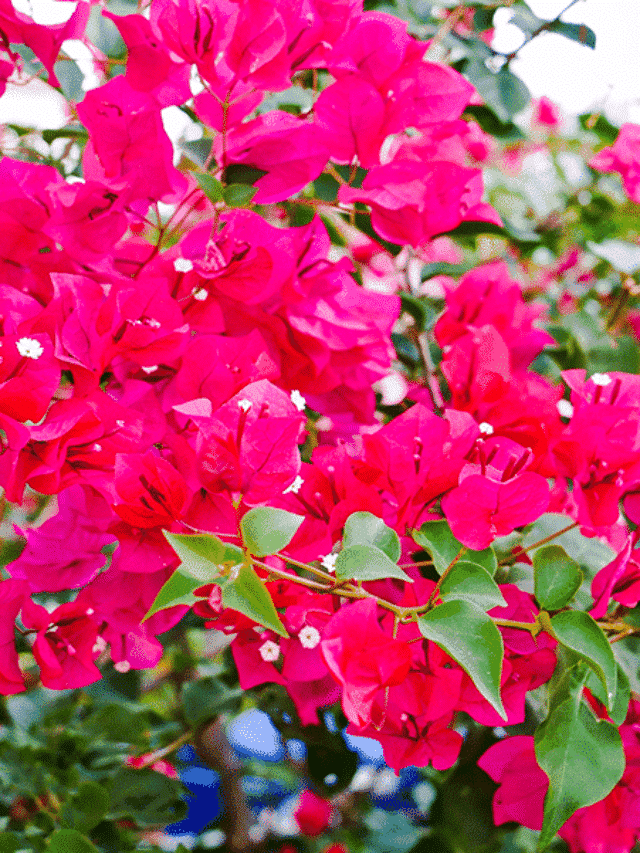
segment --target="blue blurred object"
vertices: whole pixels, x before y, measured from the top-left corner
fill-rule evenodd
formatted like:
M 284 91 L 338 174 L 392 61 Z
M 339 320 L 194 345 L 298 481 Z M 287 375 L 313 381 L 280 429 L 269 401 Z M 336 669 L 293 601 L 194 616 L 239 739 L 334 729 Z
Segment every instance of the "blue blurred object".
M 347 734 L 346 728 L 342 735 L 349 749 L 357 753 L 360 759 L 364 763 L 373 764 L 380 767 L 384 766 L 383 749 L 379 742 L 371 738 L 369 738 Z
M 235 718 L 229 727 L 227 734 L 230 743 L 239 756 L 243 758 L 258 758 L 265 761 L 274 762 L 282 761 L 286 754 L 284 745 L 280 734 L 273 724 L 270 717 L 264 712 L 255 709 L 243 712 Z
M 178 770 L 182 782 L 189 792 L 185 800 L 188 806 L 188 816 L 182 820 L 167 826 L 165 831 L 170 835 L 177 836 L 200 833 L 206 826 L 220 817 L 223 810 L 220 792 L 220 778 L 218 774 L 200 761 L 193 747 L 186 745 L 179 749 L 176 756 L 188 766 Z
M 290 795 L 289 789 L 279 782 L 261 777 L 245 775 L 242 779 L 242 787 L 251 808 L 258 812 L 264 808 L 269 808 L 273 809 L 278 807 L 284 799 Z

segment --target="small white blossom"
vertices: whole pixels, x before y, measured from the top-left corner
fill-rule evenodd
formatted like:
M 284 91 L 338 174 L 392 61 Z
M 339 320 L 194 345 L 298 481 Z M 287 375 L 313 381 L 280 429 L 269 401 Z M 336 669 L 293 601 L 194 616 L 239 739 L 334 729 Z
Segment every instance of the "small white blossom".
M 297 494 L 304 483 L 304 479 L 298 475 L 291 484 L 290 486 L 283 490 L 282 494 L 292 493 Z
M 290 392 L 290 397 L 293 404 L 300 412 L 304 411 L 306 404 L 306 400 L 299 390 L 295 389 Z
M 319 644 L 321 637 L 317 629 L 309 625 L 305 625 L 298 634 L 298 638 L 301 644 L 304 648 L 311 649 L 315 648 Z
M 338 555 L 330 553 L 321 558 L 321 564 L 326 570 L 330 572 L 334 572 Z
M 494 429 L 492 425 L 487 422 L 483 422 L 479 424 L 479 429 L 482 434 L 487 435 L 491 435 L 494 433 Z
M 44 350 L 40 342 L 32 338 L 26 337 L 22 337 L 15 343 L 20 356 L 36 360 L 43 354 Z
M 602 373 L 594 373 L 591 377 L 592 382 L 596 385 L 604 387 L 608 385 L 612 382 L 611 378 L 608 374 Z
M 114 663 L 114 669 L 121 673 L 127 673 L 131 668 L 130 662 L 124 660 Z
M 271 640 L 267 640 L 260 646 L 259 651 L 261 658 L 266 662 L 274 662 L 280 657 L 280 649 L 278 644 Z
M 238 406 L 242 411 L 247 412 L 251 409 L 252 405 L 251 401 L 245 398 L 238 401 Z
M 557 402 L 557 410 L 561 416 L 567 418 L 571 418 L 574 412 L 574 408 L 570 401 L 565 399 L 562 399 Z
M 147 325 L 151 328 L 156 329 L 161 327 L 161 322 L 154 318 L 149 318 L 147 321 Z
M 184 258 L 180 257 L 175 259 L 173 263 L 174 269 L 178 272 L 186 273 L 193 269 L 193 264 L 191 260 Z
M 200 301 L 204 301 L 208 298 L 209 292 L 204 288 L 197 288 L 192 295 L 195 300 Z
M 148 375 L 153 373 L 158 370 L 159 365 L 154 365 L 150 366 L 142 366 L 141 368 L 144 373 Z
M 94 614 L 95 612 L 96 611 L 92 608 L 90 607 L 86 609 L 85 614 L 88 616 L 90 616 Z
M 92 649 L 93 654 L 99 655 L 106 649 L 107 643 L 105 639 L 101 636 L 97 636 L 96 641 Z

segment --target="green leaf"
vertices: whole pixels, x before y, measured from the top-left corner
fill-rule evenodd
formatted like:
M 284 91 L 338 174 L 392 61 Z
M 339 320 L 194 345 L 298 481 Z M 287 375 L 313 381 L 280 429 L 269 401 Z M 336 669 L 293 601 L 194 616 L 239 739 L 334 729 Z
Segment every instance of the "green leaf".
M 84 832 L 90 832 L 104 817 L 107 812 L 109 803 L 109 797 L 103 786 L 93 781 L 86 781 L 81 783 L 76 794 L 69 800 L 65 802 L 60 810 L 59 817 L 61 825 Z
M 504 648 L 500 632 L 489 616 L 473 605 L 465 601 L 451 600 L 439 605 L 418 618 L 418 626 L 423 636 L 437 644 L 465 670 L 479 691 L 498 713 L 506 720 L 506 715 L 500 694 L 501 673 Z
M 547 32 L 556 33 L 595 50 L 596 44 L 596 34 L 591 28 L 583 24 L 571 23 L 566 23 L 559 20 L 555 20 L 545 27 Z
M 547 610 L 558 610 L 564 607 L 573 597 L 582 583 L 583 575 L 577 563 L 569 557 L 561 546 L 554 544 L 539 548 L 533 556 L 535 596 L 541 608 Z
M 599 801 L 608 795 L 624 773 L 625 761 L 621 738 L 616 726 L 607 721 L 598 719 L 580 698 L 587 671 L 585 667 L 574 668 L 563 675 L 552 697 L 549 716 L 535 731 L 535 749 L 537 761 L 549 778 L 549 789 L 545 798 L 543 824 L 539 840 L 540 850 L 550 844 L 559 829 L 576 810 Z
M 336 578 L 343 580 L 353 579 L 358 580 L 376 580 L 390 578 L 398 578 L 405 581 L 412 582 L 414 581 L 400 568 L 380 549 L 371 545 L 352 545 L 342 550 L 338 555 L 335 566 Z
M 211 676 L 188 682 L 182 688 L 180 704 L 187 725 L 193 728 L 216 717 L 222 712 L 238 711 L 244 693 L 240 688 L 230 688 L 218 679 Z
M 144 739 L 144 733 L 148 726 L 146 713 L 135 706 L 117 702 L 110 702 L 97 708 L 90 715 L 85 723 L 86 729 L 98 739 L 102 739 L 119 743 L 128 743 L 132 744 L 139 743 Z
M 190 607 L 198 600 L 193 594 L 193 590 L 202 585 L 201 581 L 183 573 L 181 569 L 177 569 L 162 586 L 149 610 L 141 620 L 142 623 L 156 613 L 176 605 L 186 605 Z
M 24 833 L 12 832 L 0 832 L 0 853 L 17 853 L 15 852 L 30 849 L 25 847 L 25 842 Z
M 463 70 L 464 75 L 476 88 L 487 105 L 503 123 L 507 123 L 528 105 L 530 98 L 530 93 L 526 85 L 505 66 L 495 73 L 488 69 L 482 61 L 474 58 L 467 62 Z
M 415 542 L 430 553 L 435 568 L 441 575 L 457 556 L 463 546 L 453 535 L 446 520 L 437 520 L 424 522 L 419 530 L 412 530 L 411 535 Z M 493 576 L 497 568 L 497 559 L 491 547 L 480 551 L 476 551 L 467 548 L 463 555 L 465 560 L 484 567 L 488 573 Z
M 181 149 L 186 156 L 199 167 L 203 169 L 207 162 L 211 152 L 213 139 L 201 138 L 196 140 L 191 140 L 181 143 Z M 205 188 L 201 185 L 202 189 L 206 192 Z M 220 198 L 216 200 L 221 200 L 221 196 Z
M 222 589 L 222 605 L 242 613 L 265 627 L 286 638 L 289 636 L 282 623 L 267 589 L 252 567 L 245 563 L 233 570 L 229 577 L 225 578 L 218 582 Z
M 50 837 L 49 842 L 46 848 L 46 853 L 98 853 L 98 849 L 86 836 L 74 829 L 61 829 L 54 832 Z
M 130 818 L 140 827 L 164 825 L 180 819 L 186 815 L 186 804 L 181 798 L 182 787 L 180 782 L 150 769 L 135 769 L 124 767 L 119 769 L 112 778 L 111 785 L 109 813 L 114 816 Z
M 250 509 L 242 518 L 240 524 L 243 541 L 251 554 L 260 557 L 278 553 L 290 543 L 304 519 L 303 515 L 296 514 L 282 509 L 261 506 Z
M 224 543 L 215 536 L 208 534 L 176 534 L 163 530 L 165 537 L 180 559 L 182 573 L 198 580 L 200 584 L 210 582 L 220 575 L 222 569 L 228 568 L 243 561 L 244 555 L 241 549 L 233 545 Z
M 627 713 L 631 696 L 631 690 L 628 675 L 618 661 L 616 662 L 617 674 L 617 687 L 615 700 L 612 709 L 608 712 L 611 718 L 617 725 L 621 725 L 626 718 Z M 601 682 L 593 670 L 589 670 L 586 685 L 597 699 L 604 704 L 607 705 L 607 696 Z
M 483 567 L 465 560 L 460 560 L 442 580 L 440 586 L 440 597 L 444 600 L 467 600 L 485 611 L 496 606 L 506 606 L 506 602 L 498 586 L 493 579 Z
M 237 208 L 248 207 L 259 189 L 250 185 L 236 184 L 231 184 L 223 189 L 223 198 L 226 205 L 232 208 Z
M 86 94 L 83 88 L 84 75 L 76 63 L 72 61 L 57 61 L 54 66 L 55 73 L 58 78 L 60 84 L 59 88 L 67 101 L 80 102 Z
M 384 552 L 392 562 L 397 563 L 401 554 L 400 540 L 396 532 L 390 528 L 379 518 L 371 513 L 363 511 L 350 514 L 345 523 L 343 537 L 343 543 L 345 548 L 355 545 L 372 545 Z
M 551 624 L 555 635 L 562 644 L 574 652 L 596 673 L 607 693 L 607 707 L 611 709 L 616 693 L 617 675 L 616 664 L 612 649 L 601 628 L 590 615 L 582 611 L 564 611 L 551 616 Z
M 193 173 L 200 187 L 205 194 L 214 204 L 223 200 L 223 194 L 224 188 L 221 182 L 210 174 L 202 173 Z

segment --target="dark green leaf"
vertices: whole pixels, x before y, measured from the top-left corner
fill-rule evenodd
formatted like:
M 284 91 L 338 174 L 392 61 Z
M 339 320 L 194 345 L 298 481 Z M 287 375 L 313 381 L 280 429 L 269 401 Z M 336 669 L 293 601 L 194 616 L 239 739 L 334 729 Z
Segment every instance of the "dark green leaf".
M 499 714 L 506 720 L 506 716 L 500 693 L 501 674 L 504 649 L 502 638 L 499 630 L 488 615 L 473 605 L 465 601 L 446 601 L 418 618 L 418 626 L 423 636 L 437 644 L 465 670 L 478 690 Z
M 282 623 L 267 589 L 252 567 L 245 563 L 233 569 L 229 577 L 220 582 L 222 589 L 222 604 L 244 614 L 259 624 L 286 638 L 288 635 Z
M 97 738 L 109 740 L 116 742 L 133 743 L 139 742 L 148 726 L 145 712 L 136 709 L 124 703 L 112 702 L 101 706 L 92 712 L 85 723 L 87 730 Z
M 545 28 L 547 32 L 556 33 L 595 50 L 596 42 L 596 34 L 591 28 L 583 24 L 571 23 L 567 23 L 557 20 L 552 22 Z
M 498 138 L 505 143 L 509 143 L 518 142 L 524 140 L 527 136 L 512 122 L 503 122 L 489 109 L 485 106 L 470 105 L 465 108 L 465 113 L 473 117 L 484 131 Z
M 617 674 L 615 661 L 612 649 L 603 631 L 590 615 L 582 611 L 564 611 L 551 616 L 551 624 L 555 635 L 560 642 L 578 655 L 596 674 L 601 681 L 607 693 L 607 707 L 611 708 L 616 694 Z
M 285 548 L 291 541 L 304 519 L 304 516 L 277 508 L 261 506 L 250 509 L 242 518 L 240 524 L 243 541 L 251 554 L 260 557 L 275 554 Z
M 181 149 L 190 160 L 203 169 L 210 155 L 213 141 L 210 139 L 202 138 L 196 140 L 186 141 L 181 144 Z M 201 184 L 203 190 L 205 189 Z M 215 200 L 221 200 L 221 198 Z M 209 194 L 205 193 L 210 197 Z
M 224 188 L 221 182 L 212 175 L 204 173 L 193 173 L 201 189 L 209 199 L 214 204 L 223 200 L 223 194 Z
M 180 782 L 150 769 L 134 769 L 125 767 L 118 770 L 112 780 L 109 813 L 115 816 L 129 818 L 142 827 L 163 825 L 181 819 L 186 813 L 186 805 L 181 798 L 182 787 Z
M 454 565 L 452 569 L 442 580 L 440 586 L 440 597 L 444 600 L 467 600 L 481 609 L 486 611 L 496 606 L 507 606 L 498 586 L 489 574 L 486 569 L 474 563 L 462 559 Z
M 537 761 L 549 778 L 549 788 L 545 800 L 543 825 L 539 840 L 540 849 L 547 846 L 567 819 L 578 809 L 600 801 L 609 794 L 624 772 L 625 760 L 621 739 L 616 726 L 607 721 L 597 719 L 581 698 L 587 671 L 583 666 L 568 671 L 563 675 L 552 697 L 549 716 L 535 731 L 535 748 Z
M 202 585 L 202 581 L 183 573 L 181 569 L 177 569 L 160 589 L 152 605 L 141 621 L 143 622 L 158 612 L 177 605 L 186 605 L 190 607 L 198 600 L 193 594 L 193 590 Z
M 347 519 L 344 526 L 343 543 L 345 548 L 356 545 L 372 545 L 384 552 L 392 562 L 397 563 L 401 554 L 401 548 L 399 538 L 396 532 L 390 528 L 379 518 L 371 513 L 364 511 L 360 511 L 351 514 Z
M 424 522 L 419 530 L 412 530 L 411 535 L 415 542 L 430 553 L 435 567 L 441 575 L 457 556 L 463 546 L 453 535 L 446 520 L 437 520 Z M 497 559 L 491 547 L 480 551 L 465 549 L 462 556 L 465 560 L 481 566 L 491 575 L 495 574 L 497 566 Z
M 336 578 L 343 580 L 377 580 L 389 578 L 398 578 L 402 580 L 412 582 L 411 578 L 400 568 L 380 549 L 370 545 L 353 545 L 342 550 L 338 555 L 335 566 Z
M 231 164 L 224 170 L 224 179 L 226 184 L 231 185 L 238 185 L 251 186 L 258 180 L 268 173 L 267 171 L 256 167 L 237 163 Z
M 202 583 L 210 582 L 220 575 L 222 568 L 228 568 L 241 562 L 244 558 L 243 551 L 235 546 L 224 543 L 215 536 L 208 534 L 176 534 L 163 530 L 164 536 L 181 560 L 180 568 L 183 574 L 188 575 Z
M 46 853 L 98 853 L 98 848 L 84 835 L 74 829 L 61 829 L 55 831 L 51 836 L 47 847 L 46 848 Z
M 533 556 L 535 596 L 541 608 L 547 610 L 558 610 L 564 607 L 573 597 L 582 583 L 583 575 L 577 563 L 569 557 L 561 546 L 554 544 L 539 548 Z
M 505 66 L 495 73 L 488 69 L 482 61 L 474 58 L 468 61 L 464 69 L 464 75 L 476 88 L 487 105 L 503 123 L 507 123 L 528 105 L 530 98 L 530 93 L 526 85 Z
M 182 689 L 180 705 L 187 725 L 194 728 L 224 712 L 237 711 L 244 693 L 240 688 L 230 688 L 217 678 L 211 677 L 205 677 L 185 684 Z
M 626 718 L 631 696 L 631 690 L 628 675 L 617 660 L 616 664 L 617 672 L 617 687 L 615 700 L 609 714 L 614 723 L 621 725 Z M 601 682 L 593 670 L 590 669 L 587 680 L 586 685 L 597 699 L 605 705 L 607 704 L 607 699 L 606 692 Z
M 223 195 L 224 202 L 228 207 L 237 208 L 248 207 L 256 193 L 258 192 L 258 188 L 251 186 L 240 184 L 231 184 L 224 188 Z
M 64 803 L 60 811 L 59 818 L 63 826 L 83 832 L 90 832 L 103 818 L 107 812 L 109 801 L 108 795 L 103 786 L 93 781 L 85 781 L 79 787 L 77 793 Z
M 24 833 L 12 832 L 0 832 L 0 853 L 16 853 L 16 851 L 20 851 L 33 849 L 25 846 L 26 842 L 24 837 Z

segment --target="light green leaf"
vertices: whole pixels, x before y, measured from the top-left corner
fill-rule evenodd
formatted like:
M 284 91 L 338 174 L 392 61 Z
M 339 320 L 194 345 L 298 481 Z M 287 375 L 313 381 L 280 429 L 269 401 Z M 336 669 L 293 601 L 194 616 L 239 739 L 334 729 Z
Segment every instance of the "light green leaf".
M 419 530 L 412 530 L 411 535 L 415 542 L 430 553 L 435 568 L 441 575 L 457 556 L 463 546 L 453 535 L 446 520 L 436 520 L 423 523 Z M 481 566 L 493 576 L 497 568 L 497 559 L 491 547 L 478 551 L 466 548 L 463 554 L 465 560 Z
M 285 638 L 289 636 L 282 623 L 267 589 L 252 567 L 245 563 L 233 570 L 229 577 L 217 581 L 222 589 L 222 604 L 243 614 Z
M 223 200 L 223 194 L 224 188 L 221 182 L 210 174 L 193 172 L 194 175 L 201 189 L 209 199 L 214 204 Z
M 380 549 L 371 545 L 351 545 L 341 551 L 338 555 L 335 566 L 336 578 L 343 580 L 377 580 L 389 578 L 398 578 L 405 581 L 412 582 L 414 581 L 400 568 Z
M 291 541 L 304 519 L 304 516 L 277 508 L 260 506 L 250 509 L 242 518 L 240 524 L 243 541 L 251 554 L 260 557 L 277 553 L 287 546 Z
M 581 666 L 566 672 L 560 680 L 551 700 L 549 716 L 535 731 L 535 748 L 537 761 L 549 778 L 549 789 L 545 798 L 544 819 L 539 841 L 540 850 L 549 845 L 560 828 L 576 810 L 599 801 L 608 795 L 624 773 L 625 759 L 621 739 L 616 726 L 607 721 L 597 719 L 581 698 L 583 685 L 587 672 L 586 667 Z
M 498 713 L 506 720 L 506 715 L 500 693 L 501 676 L 504 647 L 500 632 L 489 616 L 478 608 L 466 601 L 451 600 L 443 603 L 418 618 L 418 626 L 423 636 L 437 644 L 465 670 L 479 691 Z
M 344 527 L 343 542 L 344 548 L 356 545 L 372 545 L 384 552 L 392 562 L 397 563 L 401 554 L 401 548 L 399 538 L 396 532 L 390 528 L 379 518 L 371 513 L 364 511 L 360 511 L 351 514 L 347 519 Z
M 98 848 L 82 833 L 74 829 L 61 829 L 55 831 L 51 836 L 48 844 L 46 848 L 46 853 L 98 853 Z
M 193 590 L 202 585 L 201 581 L 183 573 L 180 568 L 172 574 L 159 591 L 151 607 L 141 621 L 145 621 L 156 613 L 176 605 L 186 605 L 190 607 L 198 600 L 193 594 Z
M 242 184 L 231 184 L 223 189 L 223 198 L 225 203 L 228 207 L 237 208 L 248 207 L 258 191 L 258 187 Z
M 242 550 L 233 545 L 226 544 L 216 537 L 210 534 L 175 534 L 164 530 L 163 534 L 181 560 L 180 568 L 183 574 L 188 575 L 202 583 L 210 582 L 220 575 L 222 568 L 231 566 L 241 562 L 244 558 Z
M 533 556 L 535 596 L 541 608 L 548 610 L 558 610 L 564 607 L 573 597 L 582 583 L 583 575 L 577 563 L 569 557 L 561 546 L 554 544 L 539 548 Z
M 592 617 L 583 611 L 564 611 L 551 616 L 551 626 L 559 642 L 573 651 L 596 673 L 607 693 L 607 707 L 611 709 L 616 693 L 617 677 L 616 664 L 612 649 L 602 630 Z
M 109 803 L 109 797 L 104 787 L 96 782 L 89 780 L 80 784 L 78 790 L 70 799 L 65 802 L 60 810 L 59 819 L 63 826 L 83 832 L 90 832 L 103 818 L 107 812 Z
M 551 21 L 546 28 L 547 32 L 556 33 L 595 50 L 596 44 L 596 34 L 591 28 L 583 24 L 571 23 L 567 23 L 559 20 Z
M 468 61 L 463 70 L 463 74 L 476 88 L 487 105 L 502 122 L 508 122 L 528 105 L 530 98 L 530 92 L 525 84 L 505 66 L 495 73 L 487 67 L 482 60 L 474 58 Z
M 617 674 L 617 687 L 615 700 L 609 714 L 611 718 L 617 725 L 621 725 L 625 720 L 628 710 L 631 694 L 631 690 L 628 675 L 618 661 L 616 662 Z M 607 699 L 606 692 L 601 682 L 593 670 L 589 670 L 586 685 L 597 699 L 604 704 L 607 705 Z
M 483 567 L 465 560 L 459 560 L 442 580 L 440 586 L 440 597 L 444 600 L 467 600 L 481 609 L 486 611 L 496 606 L 506 606 L 506 602 L 498 586 L 493 579 Z

